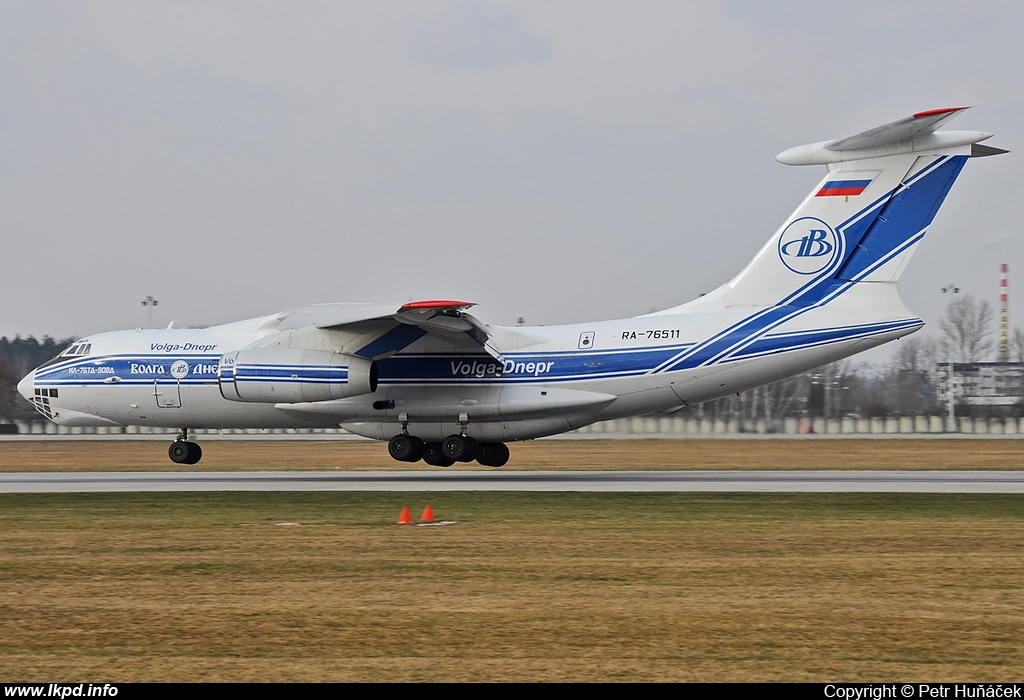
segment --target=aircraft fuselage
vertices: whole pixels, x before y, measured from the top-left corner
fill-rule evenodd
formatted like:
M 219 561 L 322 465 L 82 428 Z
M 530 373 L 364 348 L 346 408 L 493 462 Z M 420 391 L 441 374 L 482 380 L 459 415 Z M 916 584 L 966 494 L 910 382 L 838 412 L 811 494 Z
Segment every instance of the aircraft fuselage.
M 924 323 L 905 307 L 896 291 L 898 280 L 968 159 L 1004 152 L 979 143 L 992 135 L 973 131 L 936 131 L 965 108 L 928 110 L 848 138 L 788 149 L 777 160 L 791 165 L 828 165 L 828 172 L 741 272 L 710 294 L 671 309 L 627 319 L 551 327 L 497 327 L 483 323 L 465 311 L 474 304 L 436 299 L 398 304 L 323 304 L 211 328 L 120 331 L 89 336 L 25 378 L 18 388 L 46 416 L 63 425 L 132 425 L 180 428 L 180 435 L 168 452 L 174 461 L 191 465 L 201 458 L 201 449 L 186 436 L 194 428 L 290 428 L 340 426 L 356 434 L 387 441 L 394 459 L 445 466 L 474 459 L 488 466 L 502 466 L 510 456 L 505 442 L 556 434 L 607 419 L 669 411 L 743 391 L 832 362 L 916 331 Z

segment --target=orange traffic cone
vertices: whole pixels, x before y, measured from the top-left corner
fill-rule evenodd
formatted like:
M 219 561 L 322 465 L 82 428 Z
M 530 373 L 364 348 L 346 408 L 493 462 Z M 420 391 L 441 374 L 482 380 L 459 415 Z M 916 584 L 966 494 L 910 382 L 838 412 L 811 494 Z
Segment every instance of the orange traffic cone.
M 421 516 L 421 522 L 429 523 L 434 522 L 437 520 L 429 504 L 427 504 Z
M 415 524 L 411 516 L 408 506 L 404 506 L 403 509 L 397 522 L 397 524 L 403 525 L 404 524 Z

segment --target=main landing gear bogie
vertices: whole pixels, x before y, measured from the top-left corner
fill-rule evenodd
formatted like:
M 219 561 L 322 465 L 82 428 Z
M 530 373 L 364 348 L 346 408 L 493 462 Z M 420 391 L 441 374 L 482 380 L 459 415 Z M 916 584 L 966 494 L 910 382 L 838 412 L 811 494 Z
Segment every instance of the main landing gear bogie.
M 504 466 L 508 462 L 510 454 L 509 449 L 505 444 L 500 443 L 480 443 L 477 455 L 477 461 L 485 466 L 498 467 Z
M 480 443 L 473 438 L 461 435 L 451 435 L 439 443 L 423 443 L 420 439 L 410 435 L 401 434 L 393 437 L 389 442 L 388 449 L 391 456 L 398 461 L 415 462 L 421 459 L 431 466 L 448 467 L 458 462 L 468 463 L 475 460 L 483 466 L 500 467 L 507 463 L 509 456 L 509 448 L 503 443 Z
M 424 455 L 424 444 L 422 440 L 414 436 L 401 434 L 393 437 L 389 442 L 388 448 L 390 456 L 397 461 L 415 462 L 420 460 Z
M 449 458 L 444 454 L 441 443 L 426 443 L 423 457 L 423 461 L 432 466 L 443 467 L 450 467 L 456 462 Z
M 202 449 L 198 443 L 188 441 L 187 436 L 187 429 L 182 429 L 179 433 L 178 438 L 168 447 L 168 455 L 172 462 L 178 464 L 193 465 L 199 462 L 202 457 Z
M 475 439 L 459 435 L 451 435 L 444 440 L 441 444 L 443 454 L 448 458 L 454 461 L 467 463 L 476 459 L 479 449 L 479 445 Z

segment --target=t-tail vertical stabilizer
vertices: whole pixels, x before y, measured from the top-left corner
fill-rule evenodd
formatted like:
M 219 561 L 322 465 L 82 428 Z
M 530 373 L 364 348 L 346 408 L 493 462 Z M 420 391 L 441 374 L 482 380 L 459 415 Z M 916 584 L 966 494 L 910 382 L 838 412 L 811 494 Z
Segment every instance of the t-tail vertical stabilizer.
M 725 306 L 779 306 L 804 307 L 821 306 L 856 283 L 897 281 L 967 159 L 972 156 L 992 155 L 1006 151 L 978 144 L 993 134 L 974 131 L 936 131 L 941 126 L 968 108 L 930 110 L 847 138 L 800 146 L 782 152 L 776 160 L 787 165 L 827 165 L 828 173 L 748 265 L 723 289 Z

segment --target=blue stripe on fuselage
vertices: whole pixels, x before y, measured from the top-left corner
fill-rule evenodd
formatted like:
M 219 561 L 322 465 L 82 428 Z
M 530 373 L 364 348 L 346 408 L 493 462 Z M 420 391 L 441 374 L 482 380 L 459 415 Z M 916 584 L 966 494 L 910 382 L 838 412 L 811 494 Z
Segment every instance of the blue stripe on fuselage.
M 501 362 L 488 355 L 436 354 L 419 353 L 399 354 L 378 363 L 380 384 L 501 383 L 545 383 L 612 379 L 648 375 L 685 346 L 674 345 L 582 352 L 561 351 L 528 353 L 521 351 Z M 183 358 L 145 355 L 92 357 L 49 367 L 44 376 L 37 376 L 36 384 L 48 386 L 65 386 L 103 383 L 112 376 L 119 377 L 118 385 L 151 385 L 153 381 L 204 384 L 216 382 L 217 356 L 191 357 L 189 375 L 177 380 L 170 374 L 170 365 Z M 740 360 L 764 354 L 772 354 L 878 334 L 920 325 L 920 319 L 906 319 L 898 321 L 786 332 L 750 340 L 731 360 Z M 299 368 L 280 366 L 255 366 L 248 377 L 235 375 L 237 381 L 283 381 L 322 383 L 347 381 L 347 371 L 334 367 L 314 368 L 314 374 L 292 378 Z M 709 350 L 705 349 L 672 366 L 674 370 L 689 369 L 700 366 Z M 196 376 L 192 370 L 197 365 L 206 365 L 211 371 Z M 780 317 L 793 310 L 787 306 L 771 310 Z M 738 327 L 730 339 L 734 341 L 748 336 Z M 154 371 L 130 373 L 132 365 Z
M 102 384 L 117 376 L 117 384 L 150 384 L 155 380 L 199 384 L 217 381 L 217 372 L 221 354 L 207 355 L 126 354 L 122 355 L 103 355 L 84 357 L 48 366 L 36 372 L 34 382 L 40 385 L 65 385 Z M 184 360 L 190 368 L 184 377 L 177 379 L 171 374 L 171 365 Z

